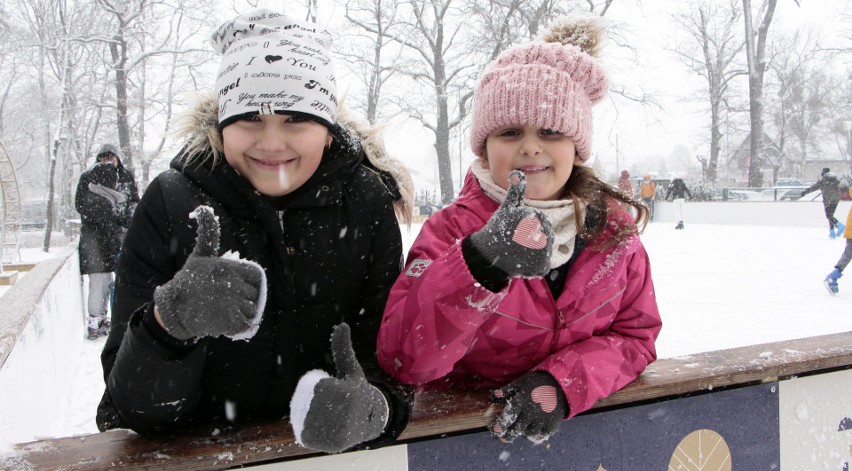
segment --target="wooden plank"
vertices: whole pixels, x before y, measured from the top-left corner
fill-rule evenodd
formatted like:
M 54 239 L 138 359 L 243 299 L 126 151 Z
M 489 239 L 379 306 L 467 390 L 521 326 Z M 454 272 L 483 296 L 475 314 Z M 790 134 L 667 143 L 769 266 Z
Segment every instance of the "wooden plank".
M 31 469 L 96 470 L 113 468 L 172 470 L 199 469 L 218 469 L 307 456 L 312 453 L 294 444 L 292 431 L 287 420 L 240 426 L 224 430 L 206 429 L 187 434 L 158 438 L 146 438 L 125 430 L 115 430 L 100 434 L 45 440 L 15 445 L 16 454 L 0 459 L 1 469 Z M 704 353 L 682 357 L 662 359 L 651 365 L 639 379 L 596 405 L 593 411 L 640 401 L 657 400 L 733 386 L 752 384 L 825 370 L 852 367 L 852 331 L 822 336 Z M 488 390 L 455 390 L 451 391 L 426 391 L 418 393 L 411 422 L 401 437 L 401 441 L 467 431 L 483 430 L 500 409 L 488 402 Z
M 817 371 L 852 366 L 852 332 L 851 332 L 702 353 L 683 357 L 661 359 L 650 365 L 638 379 L 621 390 L 597 403 L 592 410 L 626 405 L 635 402 L 655 400 L 727 387 L 777 380 L 781 378 Z M 421 392 L 416 399 L 413 421 L 400 438 L 409 439 L 455 432 L 487 426 L 500 409 L 488 403 L 488 391 Z
M 17 281 L 18 277 L 18 271 L 4 271 L 0 273 L 0 285 L 13 285 Z
M 748 346 L 734 349 L 709 352 L 688 356 L 661 360 L 650 365 L 634 383 L 606 399 L 600 401 L 595 407 L 604 407 L 638 401 L 656 399 L 690 393 L 709 391 L 716 388 L 760 382 L 776 381 L 783 378 L 823 370 L 852 366 L 852 331 L 841 333 L 795 340 Z
M 3 271 L 11 271 L 26 272 L 31 270 L 35 267 L 36 263 L 25 263 L 18 263 L 6 264 L 2 265 Z
M 200 430 L 185 435 L 154 437 L 142 437 L 128 430 L 115 430 L 93 435 L 45 440 L 16 445 L 17 456 L 0 459 L 0 469 L 75 470 L 100 470 L 114 468 L 161 470 L 226 469 L 239 465 L 313 454 L 295 444 L 290 426 L 286 420 L 223 430 L 215 429 Z

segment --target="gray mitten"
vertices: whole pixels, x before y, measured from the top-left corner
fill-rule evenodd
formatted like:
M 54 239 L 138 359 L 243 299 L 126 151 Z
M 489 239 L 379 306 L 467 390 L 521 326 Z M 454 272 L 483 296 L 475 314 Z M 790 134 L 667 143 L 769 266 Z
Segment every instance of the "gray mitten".
M 297 441 L 301 446 L 329 453 L 338 453 L 380 436 L 388 420 L 389 408 L 387 400 L 382 392 L 368 383 L 352 348 L 349 325 L 342 323 L 334 328 L 331 339 L 332 353 L 338 377 L 331 377 L 323 370 L 312 370 L 303 375 L 298 384 L 290 404 L 290 420 Z
M 525 374 L 511 383 L 493 392 L 491 402 L 507 404 L 491 426 L 492 435 L 506 442 L 512 442 L 517 436 L 524 436 L 538 445 L 546 440 L 555 432 L 568 413 L 569 408 L 565 396 L 558 383 L 549 373 L 542 371 L 533 371 Z
M 183 340 L 205 337 L 228 336 L 238 340 L 252 337 L 258 328 L 265 301 L 265 275 L 262 268 L 257 263 L 227 257 L 230 253 L 219 257 L 219 222 L 209 206 L 200 206 L 189 215 L 197 220 L 196 245 L 181 270 L 176 273 L 172 280 L 156 288 L 154 295 L 155 304 L 164 325 L 170 335 Z
M 554 236 L 550 222 L 540 210 L 522 206 L 526 187 L 526 179 L 522 172 L 515 170 L 510 173 L 509 180 L 510 186 L 504 201 L 483 228 L 470 236 L 470 241 L 483 257 L 510 276 L 536 277 L 544 275 L 548 270 Z

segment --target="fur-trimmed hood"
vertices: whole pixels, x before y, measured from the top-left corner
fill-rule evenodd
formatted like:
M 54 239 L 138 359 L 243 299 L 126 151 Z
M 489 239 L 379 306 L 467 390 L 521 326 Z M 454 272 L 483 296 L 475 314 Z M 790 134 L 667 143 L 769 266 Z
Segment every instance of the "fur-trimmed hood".
M 403 163 L 387 153 L 381 133 L 381 128 L 358 119 L 349 112 L 341 101 L 338 113 L 338 124 L 346 134 L 356 139 L 367 160 L 364 164 L 378 173 L 390 192 L 395 197 L 394 206 L 399 219 L 410 225 L 413 212 L 413 203 L 414 187 L 410 173 Z M 215 164 L 225 159 L 221 133 L 218 128 L 218 101 L 214 95 L 209 94 L 199 98 L 192 109 L 179 119 L 176 131 L 178 139 L 185 141 L 184 154 L 189 162 L 196 159 L 212 158 Z M 342 138 L 333 131 L 336 140 Z

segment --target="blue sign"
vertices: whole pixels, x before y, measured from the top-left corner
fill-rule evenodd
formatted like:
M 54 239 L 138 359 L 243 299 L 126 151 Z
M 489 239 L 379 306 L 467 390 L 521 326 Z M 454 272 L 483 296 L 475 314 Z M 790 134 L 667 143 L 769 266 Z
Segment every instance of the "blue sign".
M 541 445 L 535 445 L 523 437 L 510 444 L 502 443 L 485 432 L 457 436 L 407 444 L 410 471 L 448 469 L 469 471 L 498 469 L 604 471 L 628 470 L 769 469 L 779 469 L 780 456 L 777 382 L 759 385 L 722 391 L 665 401 L 581 415 L 562 423 L 558 432 Z

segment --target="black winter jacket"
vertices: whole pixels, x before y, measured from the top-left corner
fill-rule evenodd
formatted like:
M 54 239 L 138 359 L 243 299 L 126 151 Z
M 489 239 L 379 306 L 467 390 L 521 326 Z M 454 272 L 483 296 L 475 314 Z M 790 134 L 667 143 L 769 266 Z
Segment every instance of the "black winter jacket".
M 111 331 L 101 357 L 107 388 L 98 410 L 97 421 L 100 430 L 126 426 L 142 433 L 171 430 L 177 427 L 214 423 L 220 420 L 280 419 L 288 415 L 290 398 L 301 375 L 316 367 L 334 374 L 329 341 L 333 326 L 345 320 L 351 327 L 353 346 L 369 380 L 388 395 L 392 408 L 388 430 L 371 447 L 397 437 L 408 421 L 410 392 L 382 374 L 375 357 L 377 333 L 388 291 L 401 270 L 401 236 L 390 193 L 377 172 L 365 165 L 363 151 L 345 144 L 346 139 L 335 139 L 313 177 L 296 191 L 276 201 L 277 209 L 224 161 L 212 167 L 210 157 L 186 166 L 181 155 L 148 186 L 127 233 L 117 272 Z M 196 229 L 187 214 L 202 203 L 213 207 L 221 225 L 220 253 L 235 251 L 265 268 L 268 285 L 267 303 L 258 333 L 247 342 L 220 337 L 185 343 L 168 335 L 153 318 L 153 291 L 179 271 L 195 245 Z
M 132 214 L 139 200 L 138 192 L 132 173 L 123 167 L 119 158 L 117 169 L 117 177 L 109 181 L 97 169 L 110 168 L 112 164 L 96 164 L 80 176 L 75 195 L 75 208 L 81 216 L 81 229 L 78 250 L 80 269 L 81 274 L 113 272 L 115 268 L 116 258 L 119 252 L 123 235 L 127 228 Z M 107 186 L 125 195 L 126 201 L 119 206 L 114 205 L 106 198 L 90 191 L 89 183 Z
M 692 199 L 692 194 L 688 188 L 683 180 L 679 178 L 675 178 L 671 183 L 667 191 L 666 196 L 666 200 L 683 198 L 687 198 Z
M 824 173 L 819 180 L 803 191 L 803 195 L 811 192 L 817 189 L 821 191 L 824 206 L 826 205 L 839 202 L 840 196 L 840 189 L 839 191 L 840 182 L 837 176 L 833 172 Z

